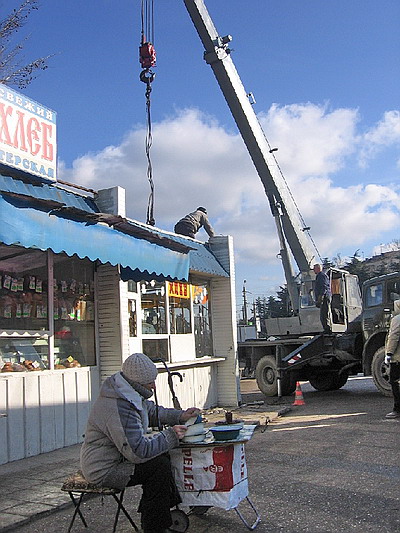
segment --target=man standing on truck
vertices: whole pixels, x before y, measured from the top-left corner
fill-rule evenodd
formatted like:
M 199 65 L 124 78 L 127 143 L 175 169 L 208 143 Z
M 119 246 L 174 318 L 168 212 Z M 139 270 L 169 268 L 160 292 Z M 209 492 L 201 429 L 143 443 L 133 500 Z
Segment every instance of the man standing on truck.
M 400 418 L 400 387 L 399 383 L 400 375 L 400 300 L 395 300 L 394 305 L 393 316 L 390 325 L 389 331 L 387 335 L 385 350 L 385 362 L 389 367 L 390 371 L 389 380 L 391 386 L 394 399 L 394 404 L 393 411 L 386 415 L 386 419 L 391 419 Z
M 195 211 L 190 213 L 177 222 L 174 229 L 175 233 L 195 238 L 195 235 L 198 231 L 203 226 L 209 237 L 213 237 L 215 233 L 208 219 L 207 212 L 206 208 L 202 207 L 198 207 Z
M 314 287 L 316 307 L 320 308 L 320 320 L 323 327 L 324 333 L 331 333 L 331 329 L 328 323 L 328 311 L 331 298 L 330 282 L 327 274 L 323 272 L 321 264 L 315 264 L 313 268 L 315 275 L 316 273 L 315 288 Z

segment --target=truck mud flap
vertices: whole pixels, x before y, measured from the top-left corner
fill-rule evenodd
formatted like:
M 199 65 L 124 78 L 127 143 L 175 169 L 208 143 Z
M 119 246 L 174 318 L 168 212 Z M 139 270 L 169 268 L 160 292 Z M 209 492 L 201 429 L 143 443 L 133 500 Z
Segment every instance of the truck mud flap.
M 283 371 L 289 371 L 294 368 L 298 368 L 308 363 L 311 359 L 319 357 L 324 353 L 330 353 L 332 349 L 333 338 L 329 335 L 318 334 L 293 351 L 281 359 L 280 369 Z

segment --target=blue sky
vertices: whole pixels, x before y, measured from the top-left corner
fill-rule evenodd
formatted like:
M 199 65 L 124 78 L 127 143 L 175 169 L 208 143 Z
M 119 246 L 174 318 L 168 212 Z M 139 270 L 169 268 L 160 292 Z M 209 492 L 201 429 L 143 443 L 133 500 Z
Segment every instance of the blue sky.
M 246 89 L 256 97 L 255 109 L 271 144 L 278 147 L 277 158 L 322 256 L 350 255 L 356 250 L 370 258 L 377 246 L 399 239 L 400 106 L 399 99 L 400 2 L 396 0 L 255 0 L 247 3 L 242 0 L 205 0 L 220 35 L 232 34 L 233 60 Z M 172 230 L 175 221 L 197 205 L 206 205 L 217 233 L 234 235 L 238 300 L 244 278 L 253 297 L 271 294 L 283 281 L 273 220 L 261 185 L 212 72 L 204 62 L 202 45 L 181 0 L 155 0 L 155 40 L 157 64 L 152 94 L 153 143 L 152 151 L 156 226 Z M 33 14 L 20 35 L 32 34 L 23 53 L 28 60 L 40 55 L 54 54 L 49 67 L 23 93 L 58 112 L 59 178 L 97 189 L 118 184 L 126 188 L 128 216 L 145 222 L 148 193 L 144 147 L 145 131 L 145 85 L 139 81 L 138 45 L 140 40 L 140 0 L 41 0 L 41 8 Z M 18 0 L 0 3 L 3 16 L 12 4 L 19 5 Z

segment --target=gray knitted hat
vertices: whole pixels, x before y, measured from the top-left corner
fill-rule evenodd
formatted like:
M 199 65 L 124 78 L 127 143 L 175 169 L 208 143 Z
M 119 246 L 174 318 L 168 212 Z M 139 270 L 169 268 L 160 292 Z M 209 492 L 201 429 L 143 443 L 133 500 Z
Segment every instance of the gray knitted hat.
M 158 371 L 154 363 L 143 353 L 133 353 L 122 363 L 122 374 L 130 381 L 136 382 L 143 385 L 153 382 L 157 378 Z

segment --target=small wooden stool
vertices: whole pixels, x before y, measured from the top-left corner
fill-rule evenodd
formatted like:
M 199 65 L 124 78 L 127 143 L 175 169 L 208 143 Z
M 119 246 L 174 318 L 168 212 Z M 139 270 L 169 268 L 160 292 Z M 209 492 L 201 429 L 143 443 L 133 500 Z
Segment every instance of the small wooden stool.
M 118 504 L 114 522 L 113 533 L 115 533 L 121 509 L 125 515 L 135 530 L 135 531 L 139 531 L 136 525 L 123 505 L 123 500 L 125 489 L 121 490 L 113 488 L 101 487 L 87 481 L 80 470 L 79 470 L 67 478 L 63 484 L 61 490 L 68 493 L 74 505 L 74 512 L 67 532 L 70 533 L 76 517 L 78 513 L 85 527 L 89 527 L 88 526 L 80 508 L 83 498 L 85 494 L 97 494 L 103 496 L 112 496 Z M 79 494 L 79 498 L 75 498 L 74 494 Z

